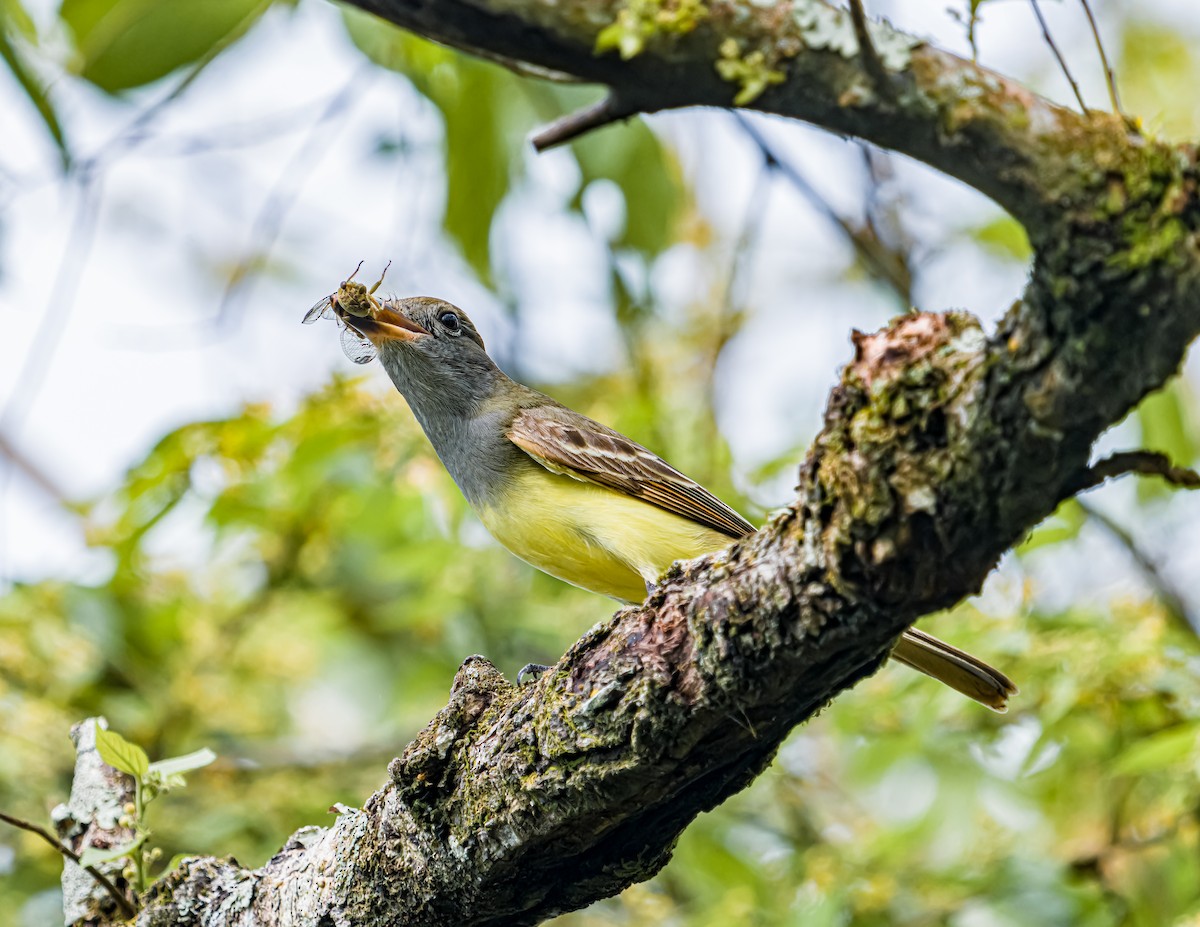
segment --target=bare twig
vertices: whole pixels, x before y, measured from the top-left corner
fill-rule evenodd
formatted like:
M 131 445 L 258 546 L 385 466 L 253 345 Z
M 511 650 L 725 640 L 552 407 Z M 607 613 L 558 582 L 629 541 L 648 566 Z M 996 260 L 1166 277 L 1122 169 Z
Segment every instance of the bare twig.
M 532 145 L 539 153 L 565 143 L 593 130 L 628 118 L 635 114 L 636 109 L 623 103 L 616 95 L 610 93 L 597 102 L 567 115 L 555 121 L 536 132 L 531 138 Z
M 33 406 L 50 368 L 71 314 L 78 301 L 78 290 L 95 235 L 100 207 L 102 175 L 83 173 L 78 194 L 80 198 L 68 238 L 47 297 L 44 310 L 14 382 L 13 391 L 0 410 L 0 431 L 13 441 Z M 1 469 L 0 474 L 0 501 L 6 496 L 9 488 L 9 469 Z M 7 554 L 6 533 L 0 529 L 0 577 Z
M 969 0 L 965 0 L 966 11 L 965 13 L 953 8 L 947 8 L 946 12 L 950 17 L 964 26 L 966 30 L 966 37 L 971 53 L 971 62 L 978 62 L 978 39 L 977 30 L 981 21 L 980 10 L 983 4 L 973 2 Z
M 285 166 L 252 223 L 250 234 L 250 245 L 255 255 L 265 257 L 273 245 L 301 185 L 318 163 L 321 154 L 329 151 L 333 146 L 318 144 L 318 136 L 325 128 L 325 124 L 336 116 L 345 117 L 351 110 L 355 99 L 361 97 L 366 85 L 373 78 L 373 68 L 367 62 L 356 69 L 353 75 L 317 116 L 304 142 Z M 224 291 L 213 324 L 214 328 L 220 328 L 230 315 L 236 295 L 252 272 L 255 258 L 243 258 L 234 270 Z
M 6 458 L 20 474 L 58 504 L 65 506 L 68 501 L 67 495 L 57 483 L 18 448 L 4 433 L 0 433 L 0 457 Z
M 753 121 L 741 112 L 734 112 L 734 117 L 759 149 L 768 168 L 784 177 L 821 213 L 843 233 L 869 274 L 888 285 L 896 293 L 907 309 L 910 305 L 911 280 L 906 266 L 901 267 L 891 252 L 875 236 L 873 230 L 860 228 L 840 215 L 794 165 L 779 159 Z
M 889 75 L 871 39 L 867 17 L 861 0 L 849 0 L 849 9 L 863 66 L 878 92 L 885 98 L 891 98 L 894 94 Z
M 1140 450 L 1115 453 L 1084 470 L 1069 488 L 1066 498 L 1097 486 L 1110 479 L 1131 473 L 1148 476 L 1158 476 L 1177 488 L 1200 489 L 1200 474 L 1192 469 L 1173 465 L 1167 455 L 1160 452 Z
M 152 103 L 135 116 L 129 124 L 84 161 L 81 166 L 86 170 L 90 170 L 105 160 L 116 151 L 134 148 L 148 137 L 148 128 L 162 113 L 190 87 L 214 59 L 244 34 L 269 7 L 272 0 L 260 0 L 227 34 L 216 41 L 187 69 L 183 76 L 165 96 Z
M 1080 500 L 1076 501 L 1089 519 L 1099 526 L 1124 547 L 1146 582 L 1169 616 L 1178 626 L 1194 636 L 1200 636 L 1200 622 L 1192 616 L 1182 596 L 1171 582 L 1161 571 L 1159 565 L 1142 549 L 1129 531 L 1098 509 Z
M 753 247 L 760 234 L 769 200 L 770 179 L 774 172 L 765 160 L 763 166 L 756 176 L 754 185 L 748 199 L 742 225 L 732 249 L 730 265 L 721 302 L 722 309 L 727 313 L 735 313 L 743 308 L 748 286 L 745 281 L 746 264 L 754 251 Z M 733 333 L 723 331 L 730 319 L 725 319 L 722 325 L 721 346 Z
M 967 28 L 967 36 L 972 55 L 971 60 L 978 61 L 978 35 L 977 30 L 980 22 L 979 7 L 968 1 L 969 8 Z
M 859 146 L 870 183 L 864 206 L 864 234 L 878 245 L 880 257 L 885 260 L 890 274 L 884 282 L 892 288 L 902 303 L 911 309 L 913 305 L 912 288 L 916 246 L 901 221 L 904 204 L 894 197 L 885 202 L 880 194 L 883 187 L 894 178 L 893 162 L 886 152 L 860 142 Z
M 1124 115 L 1120 101 L 1114 71 L 1110 64 L 1098 26 L 1090 6 L 1089 0 L 1080 0 L 1095 41 L 1105 74 L 1108 91 L 1113 112 L 1124 117 Z
M 34 834 L 40 837 L 66 858 L 80 865 L 80 856 L 63 843 L 45 828 L 28 821 L 0 812 L 0 820 L 12 826 Z M 124 917 L 131 918 L 137 914 L 137 909 L 125 895 L 102 873 L 93 866 L 81 867 L 108 892 L 121 910 Z
M 203 340 L 216 341 L 230 333 L 224 329 L 231 317 L 243 288 L 254 275 L 256 264 L 268 255 L 295 200 L 298 190 L 332 146 L 320 144 L 320 134 L 329 131 L 329 122 L 336 117 L 345 117 L 374 76 L 373 67 L 365 62 L 325 104 L 316 116 L 290 160 L 285 164 L 251 224 L 249 237 L 252 254 L 242 258 L 231 271 L 215 313 L 202 320 L 150 331 L 124 327 L 125 332 L 137 331 L 137 346 L 158 350 L 191 349 Z M 127 345 L 135 339 L 126 336 Z
M 68 317 L 77 304 L 78 289 L 94 237 L 101 198 L 101 176 L 87 174 L 80 184 L 78 209 L 72 224 L 71 230 L 46 300 L 44 311 L 14 383 L 13 393 L 0 413 L 0 428 L 10 435 L 15 435 L 32 407 L 51 364 L 54 354 L 67 327 Z
M 1070 85 L 1083 114 L 1088 115 L 1090 111 L 1083 99 L 1080 89 L 1069 69 L 1065 59 L 1053 39 L 1049 31 L 1048 26 L 1041 11 L 1038 0 L 1030 0 L 1033 10 L 1041 28 L 1044 38 L 1058 62 L 1063 73 Z
M 774 173 L 765 161 L 756 173 L 754 184 L 747 200 L 741 227 L 731 249 L 730 262 L 722 290 L 716 300 L 716 316 L 711 325 L 712 337 L 706 341 L 703 352 L 703 393 L 707 409 L 703 419 L 708 432 L 703 443 L 708 452 L 707 471 L 712 474 L 716 466 L 719 450 L 723 447 L 716 429 L 716 368 L 722 352 L 741 327 L 749 288 L 747 266 L 755 253 L 755 247 L 763 227 L 769 202 Z

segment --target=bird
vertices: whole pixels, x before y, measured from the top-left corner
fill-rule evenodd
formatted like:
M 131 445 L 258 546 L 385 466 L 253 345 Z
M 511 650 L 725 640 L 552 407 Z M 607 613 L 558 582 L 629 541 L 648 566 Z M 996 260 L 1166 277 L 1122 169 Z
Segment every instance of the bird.
M 377 357 L 472 509 L 493 537 L 517 557 L 551 576 L 629 605 L 642 601 L 673 562 L 721 550 L 756 530 L 752 524 L 708 490 L 626 436 L 508 377 L 492 360 L 475 325 L 461 309 L 439 298 L 417 297 L 382 300 L 352 278 L 310 310 L 304 321 L 333 316 L 347 328 L 342 341 L 354 361 Z M 918 629 L 906 629 L 889 656 L 999 712 L 1018 691 L 1006 675 L 979 659 Z

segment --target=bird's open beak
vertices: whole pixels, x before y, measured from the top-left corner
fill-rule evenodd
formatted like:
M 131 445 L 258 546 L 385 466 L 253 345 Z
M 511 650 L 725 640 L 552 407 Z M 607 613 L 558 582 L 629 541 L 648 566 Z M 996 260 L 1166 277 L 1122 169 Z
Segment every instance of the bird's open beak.
M 423 336 L 429 336 L 428 331 L 402 314 L 386 307 L 377 305 L 374 309 L 372 316 L 355 316 L 344 313 L 340 313 L 343 322 L 366 338 L 377 347 L 388 341 L 398 341 L 411 342 Z

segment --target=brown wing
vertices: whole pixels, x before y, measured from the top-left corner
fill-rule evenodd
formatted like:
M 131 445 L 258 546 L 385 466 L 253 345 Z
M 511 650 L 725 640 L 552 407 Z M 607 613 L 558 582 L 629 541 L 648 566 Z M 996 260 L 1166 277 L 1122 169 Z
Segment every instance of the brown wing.
M 670 466 L 658 456 L 617 432 L 568 409 L 558 406 L 541 405 L 519 412 L 507 433 L 510 440 L 548 470 L 617 490 L 709 527 L 732 538 L 740 538 L 757 530 L 748 521 L 697 483 Z

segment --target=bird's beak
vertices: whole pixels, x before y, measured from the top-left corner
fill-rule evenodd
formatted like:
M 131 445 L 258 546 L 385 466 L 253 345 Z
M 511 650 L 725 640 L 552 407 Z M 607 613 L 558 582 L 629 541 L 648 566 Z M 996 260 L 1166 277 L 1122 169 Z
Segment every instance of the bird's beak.
M 399 312 L 377 304 L 371 316 L 355 316 L 343 313 L 341 317 L 346 324 L 361 334 L 377 347 L 386 342 L 395 341 L 412 342 L 421 337 L 430 335 L 428 331 Z

